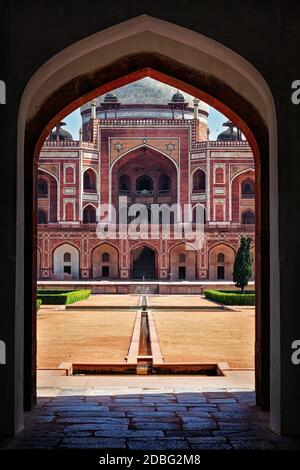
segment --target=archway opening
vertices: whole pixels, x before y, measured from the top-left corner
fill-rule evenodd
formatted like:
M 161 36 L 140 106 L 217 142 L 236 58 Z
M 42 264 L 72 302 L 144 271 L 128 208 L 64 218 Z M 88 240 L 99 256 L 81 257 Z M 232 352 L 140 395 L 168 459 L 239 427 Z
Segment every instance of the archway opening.
M 170 279 L 173 281 L 193 281 L 196 279 L 197 269 L 197 251 L 187 244 L 180 243 L 171 248 L 169 256 L 170 262 Z
M 83 223 L 86 224 L 95 224 L 96 222 L 96 209 L 94 206 L 88 205 L 83 209 Z
M 137 279 L 141 280 L 146 279 L 152 279 L 152 280 L 156 278 L 156 256 L 155 251 L 147 246 L 140 246 L 142 247 L 135 248 L 132 252 L 131 257 L 132 255 L 132 275 L 133 279 Z
M 197 169 L 193 174 L 193 192 L 205 192 L 206 186 L 206 177 L 205 172 L 201 169 Z
M 173 293 L 190 294 L 195 292 L 194 281 L 205 280 L 219 283 L 219 290 L 227 286 L 221 282 L 232 282 L 234 257 L 238 247 L 241 230 L 245 212 L 254 211 L 253 183 L 255 177 L 253 154 L 249 144 L 244 138 L 222 141 L 222 133 L 214 140 L 207 140 L 209 109 L 205 103 L 199 102 L 197 111 L 186 103 L 183 119 L 172 117 L 167 121 L 158 117 L 153 130 L 153 120 L 147 118 L 143 120 L 131 117 L 136 111 L 132 102 L 127 110 L 127 103 L 120 101 L 116 116 L 108 121 L 101 115 L 103 102 L 107 102 L 107 95 L 98 98 L 99 106 L 88 103 L 80 109 L 82 120 L 82 140 L 77 143 L 84 149 L 78 155 L 80 165 L 70 159 L 68 152 L 75 154 L 73 140 L 62 144 L 58 141 L 51 141 L 51 136 L 45 141 L 40 164 L 42 168 L 56 163 L 50 159 L 55 145 L 65 167 L 61 189 L 62 220 L 51 236 L 50 245 L 55 243 L 55 239 L 67 236 L 72 238 L 79 251 L 78 274 L 74 275 L 73 256 L 68 252 L 63 253 L 60 262 L 57 254 L 53 269 L 41 271 L 47 279 L 73 280 L 77 275 L 88 288 L 92 280 L 100 284 L 95 287 L 105 293 L 120 292 L 118 281 L 133 281 L 162 280 L 166 283 L 175 283 Z M 194 229 L 198 221 L 198 209 L 202 210 L 204 217 L 201 222 L 205 237 L 202 248 L 193 247 L 182 240 L 175 243 L 163 234 L 159 234 L 159 242 L 152 240 L 146 243 L 152 223 L 151 213 L 153 205 L 170 206 L 176 201 L 183 207 L 186 203 L 190 203 L 190 220 Z M 141 205 L 145 207 L 145 214 L 138 235 L 144 241 L 136 246 L 132 240 L 110 233 L 109 243 L 96 244 L 95 228 L 88 226 L 95 224 L 97 209 L 101 212 L 103 203 L 112 202 L 117 211 L 117 226 L 119 222 L 120 200 L 124 205 L 125 197 L 128 205 L 138 206 L 138 214 L 142 213 Z M 168 84 L 156 81 L 149 77 L 148 82 L 143 79 L 134 81 L 133 85 L 143 83 L 150 88 L 158 83 L 164 90 L 172 89 Z M 139 113 L 148 113 L 148 103 L 136 103 Z M 168 106 L 164 103 L 156 104 L 155 113 L 165 112 Z M 227 244 L 216 249 L 217 241 L 226 237 Z M 174 96 L 188 100 L 194 97 L 186 97 L 178 90 Z M 163 226 L 163 218 L 161 213 L 155 224 Z M 122 96 L 121 89 L 130 87 L 129 83 L 113 94 Z M 196 126 L 200 128 L 198 134 L 190 134 Z M 254 227 L 249 227 L 249 235 L 254 236 Z M 160 294 L 161 288 L 158 283 L 154 290 Z M 48 261 L 43 252 L 42 265 Z M 131 213 L 127 220 L 131 222 L 135 216 Z M 210 147 L 214 147 L 217 153 L 210 152 Z M 78 223 L 82 228 L 82 234 L 77 229 Z M 85 168 L 81 179 L 79 170 Z M 175 229 L 173 216 L 171 232 Z M 203 150 L 200 158 L 197 147 Z M 123 113 L 123 119 L 118 118 L 118 113 Z M 136 289 L 128 282 L 130 290 Z M 41 241 L 46 231 L 41 232 Z M 43 243 L 39 247 L 43 251 Z
M 167 120 L 158 116 L 153 129 L 153 120 L 148 118 L 142 120 L 130 116 L 136 109 L 120 101 L 116 117 L 108 119 L 101 117 L 102 105 L 107 95 L 98 97 L 99 106 L 89 102 L 80 109 L 82 120 L 82 140 L 78 142 L 80 153 L 78 166 L 75 158 L 73 139 L 69 143 L 51 142 L 51 136 L 45 141 L 42 154 L 41 167 L 55 164 L 48 155 L 55 145 L 65 168 L 60 192 L 62 211 L 59 229 L 53 232 L 49 245 L 55 243 L 55 238 L 71 237 L 79 252 L 78 277 L 86 286 L 104 293 L 121 292 L 118 282 L 127 280 L 129 288 L 122 286 L 122 292 L 137 292 L 140 287 L 134 287 L 130 281 L 159 281 L 153 289 L 157 293 L 162 292 L 161 281 L 170 284 L 175 283 L 169 292 L 191 295 L 202 284 L 198 281 L 207 280 L 217 284 L 220 290 L 227 288 L 225 282 L 232 284 L 233 265 L 242 229 L 241 225 L 247 225 L 248 234 L 254 238 L 254 224 L 242 224 L 245 213 L 256 209 L 253 193 L 255 175 L 253 153 L 246 138 L 222 141 L 222 132 L 216 140 L 208 139 L 208 125 L 207 116 L 210 110 L 205 103 L 199 101 L 197 111 L 186 103 L 183 119 L 173 117 Z M 170 206 L 177 201 L 182 207 L 190 203 L 190 220 L 193 229 L 197 223 L 198 209 L 202 209 L 205 217 L 201 221 L 204 235 L 202 247 L 194 247 L 185 243 L 182 236 L 180 242 L 171 241 L 165 234 L 159 234 L 158 240 L 147 241 L 152 223 L 151 213 L 153 205 Z M 117 208 L 117 227 L 118 231 L 120 203 L 126 200 L 127 207 L 136 205 L 140 214 L 144 205 L 146 215 L 141 223 L 138 237 L 144 240 L 137 245 L 129 238 L 110 232 L 108 241 L 97 246 L 95 228 L 88 226 L 96 223 L 96 211 L 100 213 L 106 202 L 113 203 L 113 209 Z M 75 279 L 72 253 L 66 252 L 54 263 L 53 278 L 65 281 Z M 169 85 L 147 77 L 134 81 L 133 86 L 144 82 L 150 88 L 158 83 L 164 89 L 172 89 Z M 148 103 L 137 103 L 138 112 L 148 112 Z M 165 112 L 168 106 L 163 103 L 156 105 L 155 113 Z M 42 269 L 42 275 L 52 280 L 52 266 L 48 270 Z M 186 97 L 179 90 L 174 94 L 188 100 L 194 97 Z M 162 217 L 158 217 L 156 225 L 163 226 Z M 224 246 L 216 247 L 221 239 L 226 239 Z M 48 261 L 43 253 L 42 264 Z M 80 178 L 81 167 L 86 168 Z M 254 353 L 254 335 L 251 347 Z M 193 132 L 195 127 L 199 127 L 198 133 Z M 171 223 L 174 232 L 177 224 Z M 82 232 L 78 232 L 77 225 L 81 226 Z M 118 113 L 123 113 L 123 118 L 118 118 Z M 45 231 L 40 238 L 44 239 Z
M 141 175 L 143 176 L 138 177 L 136 181 L 136 191 L 144 192 L 148 192 L 153 191 L 153 182 L 152 178 L 146 175 Z
M 84 173 L 83 178 L 83 185 L 84 191 L 89 192 L 96 192 L 96 176 L 95 171 L 91 169 L 87 169 Z
M 38 171 L 37 182 L 37 189 L 38 209 L 40 211 L 40 216 L 42 221 L 37 223 L 57 222 L 58 198 L 58 184 L 57 177 L 53 173 L 43 170 L 41 167 Z M 42 211 L 45 215 L 42 217 Z
M 108 243 L 102 243 L 94 248 L 92 255 L 92 276 L 94 280 L 109 280 L 118 279 L 119 275 L 119 257 L 118 250 L 113 246 Z
M 58 280 L 70 280 L 79 278 L 79 253 L 77 249 L 73 246 L 66 243 L 61 245 L 53 250 L 53 266 L 54 278 Z
M 222 280 L 231 281 L 233 273 L 234 267 L 235 253 L 234 249 L 230 246 L 223 243 L 220 243 L 213 246 L 212 247 L 209 252 L 209 263 L 210 279 L 220 281 Z

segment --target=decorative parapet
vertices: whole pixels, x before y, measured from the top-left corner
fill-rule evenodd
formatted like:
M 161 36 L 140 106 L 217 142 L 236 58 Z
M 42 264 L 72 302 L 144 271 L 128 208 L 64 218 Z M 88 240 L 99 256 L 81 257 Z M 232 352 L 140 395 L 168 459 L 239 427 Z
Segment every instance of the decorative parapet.
M 62 147 L 63 148 L 70 147 L 74 147 L 86 149 L 86 148 L 90 149 L 94 149 L 96 148 L 96 144 L 92 142 L 88 142 L 76 140 L 62 141 L 54 141 L 46 140 L 43 145 L 45 147 L 52 147 L 58 148 Z
M 125 118 L 123 119 L 97 119 L 100 126 L 147 126 L 159 125 L 176 126 L 195 126 L 195 119 L 159 119 L 145 118 L 139 119 Z
M 136 118 L 124 118 L 122 119 L 92 119 L 92 127 L 91 131 L 93 138 L 93 142 L 77 140 L 67 141 L 50 141 L 48 140 L 44 142 L 44 147 L 53 147 L 57 148 L 62 147 L 64 148 L 68 147 L 89 148 L 93 149 L 97 148 L 97 134 L 96 130 L 97 126 L 104 127 L 116 127 L 129 126 L 136 127 L 159 126 L 182 127 L 182 126 L 191 128 L 192 149 L 222 148 L 226 147 L 243 148 L 251 149 L 247 140 L 222 141 L 218 140 L 214 141 L 204 141 L 200 142 L 196 141 L 196 128 L 198 121 L 194 119 L 160 119 L 144 118 L 140 119 Z
M 228 141 L 214 140 L 216 141 L 209 140 L 211 141 L 198 142 L 194 142 L 193 145 L 193 149 L 206 149 L 212 147 L 216 148 L 217 147 L 221 148 L 228 147 L 235 147 L 233 148 L 240 147 L 250 149 L 250 146 L 247 140 L 238 140 Z

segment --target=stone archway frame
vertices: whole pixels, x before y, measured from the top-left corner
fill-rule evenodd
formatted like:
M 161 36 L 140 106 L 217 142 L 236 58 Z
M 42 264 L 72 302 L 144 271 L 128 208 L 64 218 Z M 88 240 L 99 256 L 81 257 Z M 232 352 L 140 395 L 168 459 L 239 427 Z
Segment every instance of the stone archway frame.
M 196 32 L 146 15 L 142 15 L 106 29 L 85 38 L 60 51 L 36 71 L 25 88 L 20 105 L 18 125 L 17 208 L 17 268 L 16 281 L 17 289 L 15 307 L 16 343 L 15 347 L 16 371 L 14 386 L 16 390 L 25 390 L 25 407 L 30 408 L 31 399 L 35 396 L 35 367 L 34 358 L 36 335 L 36 325 L 34 303 L 36 262 L 34 254 L 36 250 L 36 224 L 32 222 L 36 216 L 36 184 L 35 180 L 37 160 L 42 143 L 56 123 L 69 113 L 96 96 L 146 76 L 150 76 L 189 93 L 213 106 L 237 124 L 250 143 L 256 163 L 256 236 L 256 269 L 258 286 L 264 279 L 264 288 L 257 296 L 256 335 L 256 390 L 259 403 L 268 408 L 270 387 L 269 382 L 270 357 L 269 340 L 271 336 L 271 426 L 273 430 L 281 430 L 280 392 L 281 386 L 280 361 L 280 309 L 278 227 L 277 142 L 276 112 L 271 92 L 266 82 L 256 69 L 241 56 L 219 43 Z M 15 398 L 15 428 L 19 429 L 22 423 L 23 395 L 18 391 Z M 27 326 L 25 353 L 24 380 L 23 375 L 23 319 Z M 24 285 L 24 262 L 27 275 Z

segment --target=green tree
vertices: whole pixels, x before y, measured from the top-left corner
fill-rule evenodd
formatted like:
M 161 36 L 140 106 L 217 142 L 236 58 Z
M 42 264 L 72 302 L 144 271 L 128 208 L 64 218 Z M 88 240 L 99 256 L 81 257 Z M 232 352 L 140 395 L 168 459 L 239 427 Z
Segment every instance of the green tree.
M 251 237 L 242 236 L 240 240 L 240 246 L 236 255 L 234 265 L 233 280 L 237 287 L 241 288 L 241 292 L 244 293 L 244 289 L 248 284 L 248 282 L 252 274 L 252 268 L 253 260 L 250 251 Z

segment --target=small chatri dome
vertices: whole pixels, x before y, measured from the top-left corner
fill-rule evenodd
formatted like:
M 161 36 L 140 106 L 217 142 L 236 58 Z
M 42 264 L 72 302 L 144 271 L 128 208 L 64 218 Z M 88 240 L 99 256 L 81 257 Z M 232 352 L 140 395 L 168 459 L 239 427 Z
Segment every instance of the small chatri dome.
M 73 137 L 71 133 L 64 129 L 63 130 L 63 126 L 67 126 L 65 122 L 60 122 L 55 129 L 51 132 L 50 136 L 50 140 L 53 141 L 58 141 L 56 140 L 63 141 L 72 141 L 73 139 Z M 58 132 L 58 136 L 57 138 L 57 134 Z
M 114 103 L 118 102 L 118 98 L 117 95 L 111 92 L 110 92 L 106 94 L 104 98 L 104 103 Z
M 231 121 L 227 121 L 222 125 L 229 128 L 219 134 L 217 138 L 217 140 L 222 141 L 230 141 L 239 140 L 239 135 L 237 131 L 234 131 L 234 125 Z
M 178 89 L 177 91 L 172 97 L 171 102 L 174 103 L 184 103 L 185 101 L 185 99 L 182 93 L 178 92 L 180 91 Z

